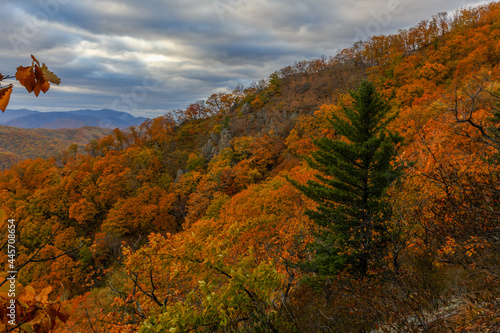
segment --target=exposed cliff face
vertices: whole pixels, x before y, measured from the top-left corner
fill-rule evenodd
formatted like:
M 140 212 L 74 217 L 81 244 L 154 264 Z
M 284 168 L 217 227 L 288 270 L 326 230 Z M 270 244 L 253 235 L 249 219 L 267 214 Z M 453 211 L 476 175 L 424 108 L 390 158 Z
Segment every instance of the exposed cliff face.
M 225 128 L 220 131 L 220 133 L 212 132 L 206 144 L 202 147 L 201 152 L 202 156 L 207 160 L 211 159 L 218 155 L 223 149 L 230 147 L 230 143 L 233 136 L 230 130 Z

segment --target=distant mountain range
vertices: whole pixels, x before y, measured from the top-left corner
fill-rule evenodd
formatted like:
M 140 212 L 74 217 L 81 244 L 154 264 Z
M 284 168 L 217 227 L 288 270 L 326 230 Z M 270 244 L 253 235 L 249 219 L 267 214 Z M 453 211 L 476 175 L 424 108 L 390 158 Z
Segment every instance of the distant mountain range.
M 126 128 L 132 126 L 138 126 L 148 118 L 141 117 L 135 117 L 125 112 L 117 111 L 108 109 L 96 110 L 80 110 L 61 112 L 42 112 L 23 109 L 10 110 L 0 115 L 0 125 L 4 125 L 9 126 L 28 129 L 42 128 L 47 129 L 74 129 L 88 126 L 112 129 L 117 128 Z

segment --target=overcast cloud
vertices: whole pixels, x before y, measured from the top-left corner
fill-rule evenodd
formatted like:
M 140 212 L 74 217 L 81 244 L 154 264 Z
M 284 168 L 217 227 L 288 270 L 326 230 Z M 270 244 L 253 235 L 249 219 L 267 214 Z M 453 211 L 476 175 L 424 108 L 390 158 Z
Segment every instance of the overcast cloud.
M 0 20 L 2 27 L 0 38 L 0 73 L 13 74 L 18 65 L 30 65 L 30 54 L 34 54 L 62 79 L 62 83 L 37 99 L 22 88 L 15 89 L 8 109 L 26 108 L 43 111 L 57 111 L 111 108 L 129 112 L 134 115 L 152 117 L 161 115 L 170 110 L 182 108 L 215 92 L 231 91 L 238 84 L 248 85 L 252 82 L 268 77 L 270 73 L 301 60 L 335 55 L 338 50 L 349 46 L 355 41 L 370 35 L 392 33 L 411 26 L 441 11 L 452 11 L 463 6 L 474 5 L 481 1 L 451 0 L 266 0 L 60 0 L 3 0 L 0 4 Z

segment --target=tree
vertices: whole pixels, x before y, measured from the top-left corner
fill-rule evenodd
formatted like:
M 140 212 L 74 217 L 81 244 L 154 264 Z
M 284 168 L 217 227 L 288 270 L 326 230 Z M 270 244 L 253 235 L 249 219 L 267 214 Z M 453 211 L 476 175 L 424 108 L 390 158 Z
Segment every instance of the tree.
M 394 117 L 388 117 L 390 107 L 387 101 L 377 93 L 373 84 L 364 80 L 355 92 L 351 90 L 352 104 L 348 106 L 343 104 L 340 115 L 333 114 L 329 121 L 337 136 L 336 140 L 324 137 L 313 142 L 319 149 L 306 158 L 308 166 L 321 172 L 316 175 L 317 181 L 308 181 L 306 185 L 290 180 L 301 192 L 318 203 L 316 210 L 310 209 L 305 213 L 322 228 L 315 245 L 316 257 L 308 266 L 321 274 L 336 274 L 346 268 L 353 273 L 365 276 L 373 263 L 379 259 L 387 244 L 387 223 L 391 215 L 391 209 L 384 199 L 384 195 L 389 185 L 398 177 L 399 169 L 395 163 L 396 145 L 401 141 L 401 137 L 388 131 L 386 126 Z

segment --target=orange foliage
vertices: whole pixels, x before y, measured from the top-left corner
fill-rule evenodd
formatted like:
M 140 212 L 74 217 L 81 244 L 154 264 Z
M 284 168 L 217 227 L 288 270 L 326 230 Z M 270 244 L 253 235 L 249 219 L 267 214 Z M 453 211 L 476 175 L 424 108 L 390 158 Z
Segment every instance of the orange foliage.
M 494 232 L 495 226 L 488 223 L 498 205 L 498 165 L 491 162 L 499 147 L 498 118 L 500 63 L 499 3 L 460 10 L 452 17 L 440 14 L 396 35 L 372 37 L 328 59 L 300 62 L 272 74 L 269 80 L 230 94 L 214 94 L 204 103 L 198 102 L 175 114 L 151 119 L 129 132 L 116 130 L 112 135 L 88 143 L 86 155 L 74 153 L 61 164 L 59 160 L 27 160 L 0 174 L 0 202 L 7 215 L 16 217 L 20 237 L 19 262 L 28 261 L 36 250 L 36 259 L 54 258 L 48 261 L 32 262 L 21 271 L 20 282 L 47 291 L 48 284 L 71 299 L 65 303 L 73 313 L 66 326 L 53 324 L 68 319 L 58 303 L 52 303 L 25 286 L 20 300 L 41 311 L 32 326 L 67 331 L 136 332 L 149 326 L 180 327 L 187 330 L 261 330 L 279 327 L 283 331 L 300 330 L 315 321 L 333 330 L 349 322 L 348 330 L 371 330 L 392 325 L 401 330 L 416 328 L 412 318 L 420 318 L 421 328 L 452 327 L 465 319 L 464 329 L 487 328 L 468 312 L 461 316 L 433 317 L 444 302 L 453 301 L 462 270 L 451 283 L 445 275 L 459 272 L 455 264 L 474 260 L 474 282 L 463 278 L 459 283 L 474 296 L 486 297 L 475 303 L 477 307 L 497 304 L 499 279 L 480 267 L 480 253 L 496 259 L 492 239 L 481 228 Z M 309 273 L 300 270 L 297 265 L 315 255 L 308 247 L 317 231 L 302 211 L 314 204 L 299 194 L 284 178 L 286 174 L 302 183 L 313 178 L 313 171 L 299 164 L 297 157 L 312 153 L 314 138 L 335 136 L 328 123 L 329 115 L 339 111 L 341 102 L 350 103 L 343 94 L 361 78 L 368 76 L 399 112 L 390 129 L 405 136 L 405 145 L 399 148 L 398 162 L 405 166 L 405 178 L 388 191 L 395 218 L 390 223 L 391 259 L 379 288 L 374 281 L 356 281 L 347 275 L 326 281 L 317 289 L 298 282 Z M 32 66 L 20 69 L 19 80 L 36 94 L 47 89 L 53 77 L 34 59 Z M 230 144 L 209 161 L 201 151 L 211 134 L 222 128 L 232 136 Z M 11 88 L 0 89 L 0 108 L 6 105 Z M 477 310 L 488 320 L 494 321 L 487 310 Z M 499 269 L 491 259 L 488 269 Z

